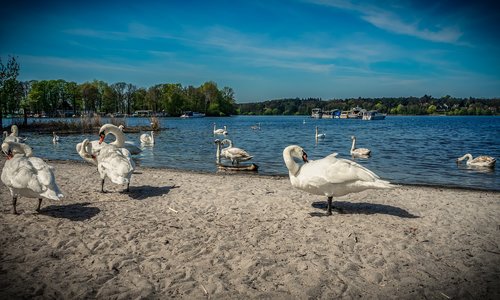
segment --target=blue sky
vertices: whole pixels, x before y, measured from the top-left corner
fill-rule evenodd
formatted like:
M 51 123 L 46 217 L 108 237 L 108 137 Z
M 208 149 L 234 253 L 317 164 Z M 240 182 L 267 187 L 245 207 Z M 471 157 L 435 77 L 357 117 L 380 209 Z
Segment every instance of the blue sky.
M 325 100 L 356 97 L 442 96 L 491 98 L 500 96 L 500 57 L 499 10 L 494 1 L 418 1 L 282 0 L 229 1 L 222 0 L 200 1 L 81 1 L 19 1 L 1 5 L 3 11 L 0 23 L 0 56 L 4 62 L 9 54 L 17 56 L 21 67 L 20 80 L 62 79 L 79 83 L 96 79 L 111 83 L 122 81 L 146 88 L 159 83 L 180 83 L 184 86 L 198 86 L 207 81 L 215 81 L 220 88 L 227 86 L 233 88 L 237 102 L 241 103 L 293 97 L 319 97 Z

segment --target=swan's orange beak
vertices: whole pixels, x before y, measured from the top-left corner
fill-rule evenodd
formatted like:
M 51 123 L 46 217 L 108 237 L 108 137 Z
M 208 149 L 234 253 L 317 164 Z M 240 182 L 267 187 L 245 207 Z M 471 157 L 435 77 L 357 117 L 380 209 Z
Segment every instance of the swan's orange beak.
M 305 152 L 303 152 L 302 158 L 305 163 L 307 163 L 308 162 L 307 153 Z
M 11 152 L 10 150 L 6 153 L 7 159 L 8 160 L 9 160 L 13 158 L 12 150 Z
M 99 144 L 100 144 L 104 141 L 105 135 L 102 133 L 100 133 L 100 135 Z

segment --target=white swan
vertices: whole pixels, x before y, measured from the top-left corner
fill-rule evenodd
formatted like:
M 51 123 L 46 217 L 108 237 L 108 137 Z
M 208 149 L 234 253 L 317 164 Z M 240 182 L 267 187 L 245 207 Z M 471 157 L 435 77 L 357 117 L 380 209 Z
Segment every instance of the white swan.
M 496 159 L 490 156 L 479 156 L 475 158 L 473 158 L 471 154 L 468 153 L 461 157 L 456 160 L 457 163 L 461 162 L 462 160 L 467 159 L 466 163 L 468 166 L 479 167 L 487 167 L 491 168 L 495 167 Z
M 351 136 L 352 142 L 352 144 L 350 152 L 351 155 L 357 157 L 365 157 L 370 156 L 371 152 L 372 151 L 366 148 L 355 148 L 356 144 L 356 138 L 355 136 Z
M 155 143 L 154 135 L 154 131 L 150 131 L 152 132 L 149 134 L 145 133 L 140 136 L 140 140 L 142 144 L 154 145 Z
M 88 139 L 86 139 L 88 144 L 84 145 L 85 140 L 82 142 L 77 144 L 76 146 L 76 150 L 79 155 L 85 160 L 88 162 L 97 166 L 97 160 L 95 159 L 102 147 L 103 147 L 109 144 L 103 142 L 103 143 L 99 144 L 99 140 L 88 141 Z M 94 156 L 94 159 L 88 159 L 88 155 Z
M 82 142 L 77 144 L 76 149 L 79 155 L 86 161 L 92 164 L 97 166 L 97 156 L 99 153 L 98 149 L 97 151 L 94 150 L 92 144 L 89 140 L 90 139 L 86 139 Z M 99 145 L 101 149 L 104 145 Z M 98 144 L 99 141 L 94 141 Z
M 228 134 L 227 130 L 227 126 L 224 125 L 224 128 L 216 129 L 216 123 L 213 123 L 214 128 L 213 129 L 213 133 L 215 134 L 222 135 L 226 135 Z
M 251 126 L 251 129 L 256 130 L 260 130 L 261 129 L 261 125 L 260 122 L 255 125 Z
M 132 155 L 140 154 L 142 151 L 142 149 L 134 144 L 132 141 L 125 141 L 123 147 L 127 149 Z M 124 125 L 119 125 L 118 127 L 123 133 L 124 127 Z
M 220 142 L 221 145 L 229 145 L 226 147 L 221 149 L 220 155 L 225 158 L 231 160 L 233 166 L 236 162 L 236 165 L 239 165 L 239 162 L 243 161 L 247 161 L 253 158 L 253 157 L 244 150 L 240 148 L 234 147 L 233 146 L 232 141 L 228 139 L 225 139 Z
M 130 179 L 135 168 L 135 164 L 131 158 L 130 152 L 126 149 L 119 146 L 123 146 L 123 133 L 117 126 L 110 124 L 105 124 L 100 128 L 99 133 L 100 138 L 99 141 L 101 143 L 109 133 L 115 135 L 117 144 L 116 145 L 110 144 L 101 148 L 96 156 L 97 165 L 101 180 L 101 192 L 105 193 L 104 188 L 105 177 L 108 177 L 114 184 L 127 184 L 127 192 L 129 191 Z M 85 140 L 80 151 L 87 151 L 89 148 L 85 146 Z M 92 155 L 90 152 L 86 154 Z
M 60 140 L 59 136 L 55 134 L 57 133 L 53 132 L 53 138 L 52 140 L 54 144 L 58 143 Z
M 283 157 L 286 165 L 289 171 L 289 175 L 292 186 L 315 195 L 323 195 L 327 197 L 328 205 L 327 215 L 331 215 L 332 211 L 332 198 L 362 191 L 368 189 L 373 189 L 390 188 L 395 187 L 387 181 L 381 180 L 376 174 L 362 166 L 350 160 L 336 158 L 337 153 L 332 154 L 321 159 L 312 161 L 308 160 L 306 152 L 300 146 L 292 145 L 285 148 L 283 152 Z M 304 164 L 297 163 L 295 159 L 303 160 Z
M 1 144 L 2 151 L 7 155 L 7 160 L 5 163 L 1 176 L 1 180 L 9 189 L 12 197 L 13 213 L 17 214 L 16 206 L 18 197 L 21 196 L 32 198 L 38 198 L 38 205 L 36 211 L 40 211 L 41 204 L 43 198 L 54 200 L 60 200 L 63 196 L 55 181 L 55 177 L 53 173 L 53 168 L 40 158 L 32 157 L 32 150 L 28 145 L 14 142 L 7 141 Z
M 13 124 L 12 126 L 11 124 L 11 133 L 12 134 L 8 135 L 17 139 L 12 139 L 14 142 L 23 143 L 28 139 L 25 137 L 19 137 L 18 132 L 19 134 L 19 130 L 17 125 Z
M 322 139 L 326 137 L 327 136 L 323 133 L 319 133 L 318 126 L 316 126 L 315 131 L 315 138 L 318 139 Z

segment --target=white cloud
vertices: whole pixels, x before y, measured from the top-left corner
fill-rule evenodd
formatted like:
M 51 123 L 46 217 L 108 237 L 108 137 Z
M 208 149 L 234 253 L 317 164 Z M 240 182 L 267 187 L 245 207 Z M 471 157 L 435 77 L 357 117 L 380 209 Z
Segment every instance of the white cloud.
M 445 27 L 439 26 L 434 26 L 439 29 L 432 30 L 424 26 L 421 21 L 423 17 L 413 20 L 405 20 L 401 17 L 403 14 L 390 11 L 390 9 L 378 7 L 367 3 L 359 4 L 345 0 L 303 0 L 314 4 L 322 5 L 355 12 L 360 14 L 360 18 L 376 27 L 389 32 L 416 37 L 425 40 L 445 43 L 458 44 L 462 33 L 458 27 L 454 26 L 449 26 Z M 414 15 L 415 12 L 408 8 L 404 15 L 407 16 Z

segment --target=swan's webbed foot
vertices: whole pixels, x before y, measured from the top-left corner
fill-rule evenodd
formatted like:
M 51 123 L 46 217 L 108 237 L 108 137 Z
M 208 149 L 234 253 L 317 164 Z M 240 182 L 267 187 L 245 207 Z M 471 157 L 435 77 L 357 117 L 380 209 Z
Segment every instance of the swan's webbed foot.
M 13 209 L 12 212 L 13 214 L 18 215 L 19 213 L 17 211 L 16 207 L 17 201 L 17 197 L 13 197 L 12 200 Z
M 38 205 L 36 211 L 39 212 L 40 212 L 42 200 L 42 198 L 39 198 L 38 201 Z

